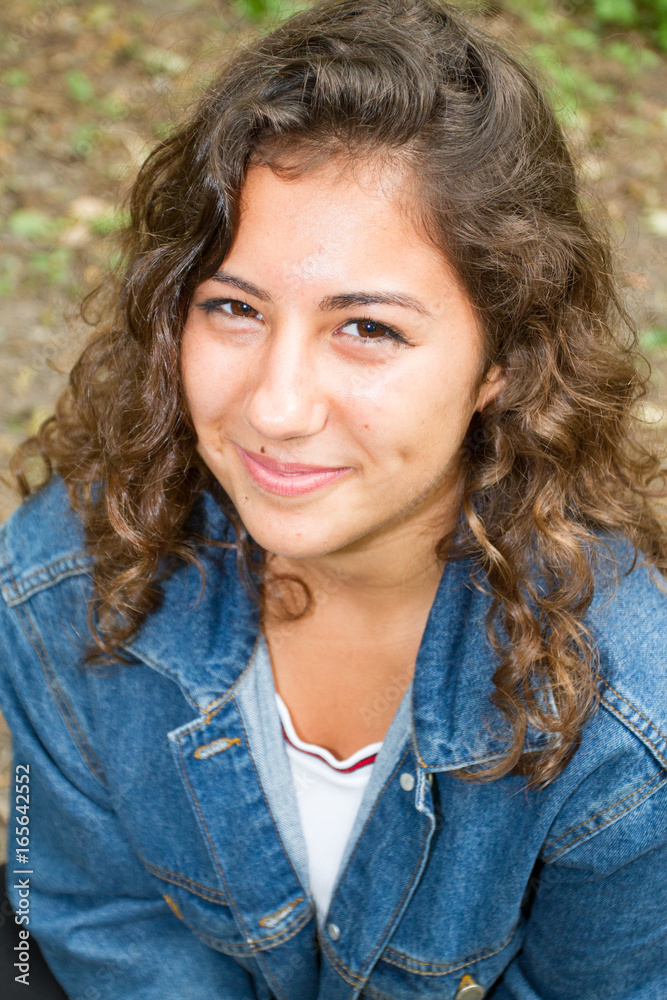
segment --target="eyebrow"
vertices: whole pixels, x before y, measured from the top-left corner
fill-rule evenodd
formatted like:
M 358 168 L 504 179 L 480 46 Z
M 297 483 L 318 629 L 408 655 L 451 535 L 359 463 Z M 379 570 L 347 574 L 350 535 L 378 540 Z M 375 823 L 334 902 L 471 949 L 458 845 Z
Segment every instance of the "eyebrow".
M 348 308 L 352 306 L 380 304 L 396 305 L 415 310 L 422 315 L 435 318 L 431 312 L 417 299 L 403 293 L 365 292 L 354 292 L 325 296 L 318 304 L 318 311 L 330 311 Z M 264 302 L 271 302 L 272 298 L 267 292 L 250 283 L 223 270 L 220 270 L 213 275 L 212 279 L 232 286 Z

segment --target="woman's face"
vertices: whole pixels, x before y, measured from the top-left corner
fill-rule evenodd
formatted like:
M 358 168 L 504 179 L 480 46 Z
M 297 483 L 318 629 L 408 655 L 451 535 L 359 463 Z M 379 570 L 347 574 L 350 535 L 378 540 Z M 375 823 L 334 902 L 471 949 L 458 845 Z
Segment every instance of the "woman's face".
M 474 410 L 481 409 L 501 385 L 495 368 L 479 388 L 483 362 L 481 332 L 469 301 L 441 254 L 421 238 L 403 206 L 401 177 L 366 170 L 351 172 L 333 163 L 295 180 L 280 180 L 266 165 L 249 168 L 236 238 L 217 275 L 196 288 L 182 339 L 182 375 L 201 456 L 233 501 L 250 535 L 269 552 L 293 558 L 316 557 L 385 538 L 394 531 L 421 531 L 426 521 L 447 529 L 458 512 L 459 449 Z

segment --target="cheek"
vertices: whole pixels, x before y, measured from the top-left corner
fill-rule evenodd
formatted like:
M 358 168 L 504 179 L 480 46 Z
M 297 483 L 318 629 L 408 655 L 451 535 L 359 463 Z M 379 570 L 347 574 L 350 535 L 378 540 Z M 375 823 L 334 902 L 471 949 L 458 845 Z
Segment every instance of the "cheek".
M 195 332 L 185 330 L 181 350 L 181 369 L 185 393 L 194 422 L 202 426 L 219 420 L 221 415 L 228 412 L 230 404 L 238 387 L 239 375 L 220 349 Z
M 403 461 L 416 462 L 425 467 L 439 466 L 448 461 L 461 443 L 471 417 L 473 402 L 470 398 L 468 381 L 460 370 L 451 365 L 446 370 L 440 358 L 429 364 L 421 364 L 394 377 L 390 375 L 380 384 L 373 385 L 372 390 L 348 400 L 349 413 L 357 416 L 357 425 L 370 442 L 383 450 L 391 450 Z

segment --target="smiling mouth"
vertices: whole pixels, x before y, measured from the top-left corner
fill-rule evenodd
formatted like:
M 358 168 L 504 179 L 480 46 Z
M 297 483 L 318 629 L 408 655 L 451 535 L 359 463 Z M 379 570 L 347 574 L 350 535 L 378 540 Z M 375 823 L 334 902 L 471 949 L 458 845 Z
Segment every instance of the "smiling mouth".
M 288 496 L 298 496 L 318 490 L 337 480 L 347 472 L 352 471 L 351 467 L 325 467 L 311 466 L 295 463 L 282 463 L 248 451 L 234 444 L 244 467 L 251 480 L 262 489 L 275 495 Z

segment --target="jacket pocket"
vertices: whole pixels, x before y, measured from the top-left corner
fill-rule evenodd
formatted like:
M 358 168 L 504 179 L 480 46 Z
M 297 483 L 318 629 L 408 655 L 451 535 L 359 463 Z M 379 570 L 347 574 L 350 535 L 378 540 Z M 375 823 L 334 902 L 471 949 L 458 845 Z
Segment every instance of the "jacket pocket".
M 415 959 L 388 946 L 384 949 L 361 995 L 368 1000 L 454 1000 L 466 976 L 485 991 L 488 991 L 520 949 L 523 937 L 523 918 L 514 927 L 506 938 L 481 950 L 458 958 L 442 956 L 437 960 L 430 962 Z
M 194 880 L 184 875 L 158 866 L 142 858 L 142 862 L 148 871 L 160 881 L 160 893 L 176 918 L 183 922 L 200 940 L 219 951 L 236 956 L 249 952 L 245 936 L 239 928 L 230 906 L 221 890 Z

